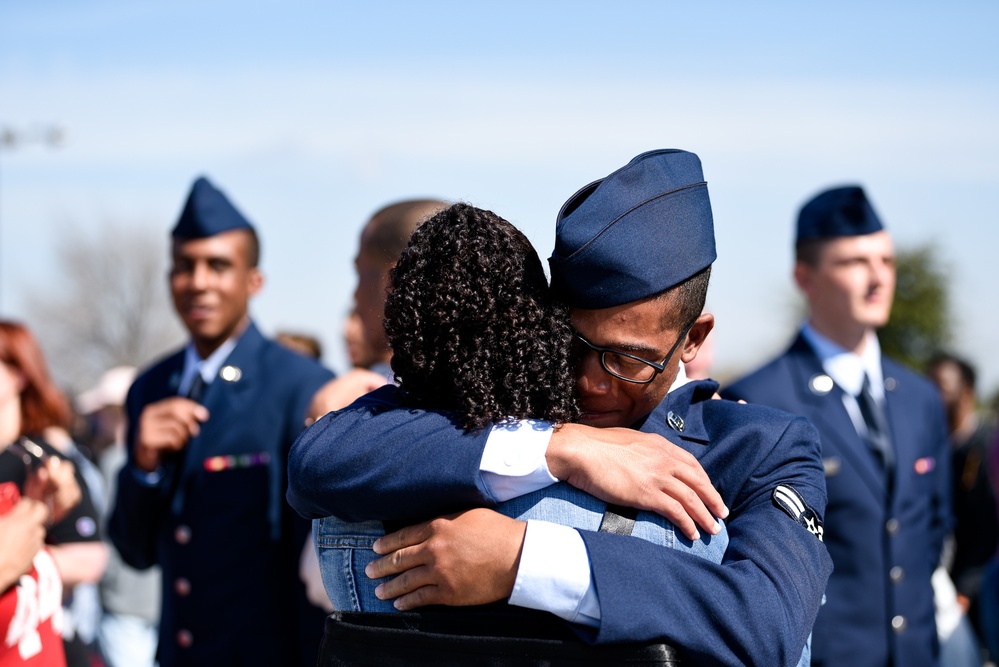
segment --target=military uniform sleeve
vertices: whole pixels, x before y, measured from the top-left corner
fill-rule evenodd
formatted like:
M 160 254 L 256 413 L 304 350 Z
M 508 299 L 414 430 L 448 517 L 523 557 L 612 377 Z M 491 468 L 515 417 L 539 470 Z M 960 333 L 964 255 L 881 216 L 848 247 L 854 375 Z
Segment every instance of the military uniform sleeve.
M 805 526 L 808 518 L 814 523 L 825 512 L 826 496 L 817 432 L 805 419 L 794 418 L 766 454 L 753 461 L 752 473 L 737 494 L 728 522 L 730 542 L 721 565 L 700 558 L 629 537 L 581 531 L 588 552 L 601 609 L 601 625 L 594 641 L 601 643 L 662 639 L 683 648 L 685 660 L 697 665 L 796 665 L 815 619 L 832 566 L 827 550 L 815 533 Z M 793 488 L 814 515 L 802 512 L 795 518 L 774 499 L 777 489 Z M 746 441 L 747 452 L 761 443 Z
M 395 387 L 384 387 L 365 396 L 341 411 L 330 413 L 308 428 L 293 445 L 289 459 L 289 503 L 306 518 L 317 518 L 333 515 L 348 521 L 379 520 L 416 521 L 463 509 L 497 504 L 482 482 L 479 465 L 489 432 L 467 433 L 446 414 L 399 407 Z
M 169 501 L 168 493 L 176 473 L 176 463 L 166 462 L 154 482 L 133 464 L 136 423 L 144 405 L 140 397 L 139 384 L 130 389 L 126 404 L 128 419 L 127 445 L 128 455 L 127 461 L 118 474 L 115 503 L 107 524 L 108 535 L 125 562 L 134 568 L 144 569 L 157 565 L 156 542 L 160 523 Z

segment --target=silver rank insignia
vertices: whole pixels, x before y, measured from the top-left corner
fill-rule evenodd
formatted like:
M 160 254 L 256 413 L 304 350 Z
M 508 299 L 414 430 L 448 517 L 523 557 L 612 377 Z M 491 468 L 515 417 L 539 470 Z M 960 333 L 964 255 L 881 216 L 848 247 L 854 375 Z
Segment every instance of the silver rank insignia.
M 773 491 L 772 498 L 774 505 L 781 509 L 794 520 L 814 535 L 821 541 L 823 541 L 824 528 L 821 520 L 813 509 L 809 507 L 802 496 L 792 487 L 784 485 L 779 485 Z
M 680 416 L 669 410 L 667 417 L 667 424 L 674 430 L 683 433 L 685 426 L 684 420 Z

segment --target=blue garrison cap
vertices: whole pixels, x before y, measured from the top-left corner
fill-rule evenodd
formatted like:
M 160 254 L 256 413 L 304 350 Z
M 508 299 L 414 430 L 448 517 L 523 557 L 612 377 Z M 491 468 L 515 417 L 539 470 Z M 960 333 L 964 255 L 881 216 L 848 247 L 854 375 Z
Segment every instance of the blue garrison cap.
M 581 189 L 564 204 L 557 220 L 555 249 L 549 259 L 553 290 L 571 306 L 586 309 L 600 309 L 637 301 L 657 294 L 684 281 L 709 266 L 716 258 L 712 213 L 699 158 L 694 153 L 673 149 L 645 152 L 612 174 Z
M 194 183 L 180 217 L 172 232 L 173 238 L 196 239 L 210 237 L 228 231 L 239 229 L 253 230 L 252 225 L 234 206 L 221 191 L 216 188 L 204 177 L 199 177 Z
M 797 225 L 796 243 L 814 239 L 864 235 L 874 233 L 883 229 L 883 225 L 870 204 L 863 189 L 859 186 L 851 185 L 827 190 L 814 197 L 802 207 L 799 213 Z

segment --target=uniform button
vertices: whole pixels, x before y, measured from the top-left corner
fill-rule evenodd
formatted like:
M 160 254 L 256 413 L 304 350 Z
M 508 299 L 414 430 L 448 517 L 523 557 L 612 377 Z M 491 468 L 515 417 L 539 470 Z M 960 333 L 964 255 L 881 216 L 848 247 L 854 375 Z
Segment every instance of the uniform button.
M 886 529 L 889 535 L 893 535 L 897 533 L 899 529 L 899 524 L 898 519 L 892 518 L 887 521 L 886 525 Z
M 902 580 L 904 575 L 904 571 L 902 567 L 898 566 L 893 566 L 889 572 L 891 581 L 897 584 Z
M 193 643 L 193 636 L 191 632 L 183 629 L 177 632 L 177 644 L 183 648 L 189 648 Z
M 176 578 L 174 588 L 178 596 L 185 597 L 190 594 L 191 588 L 190 582 L 185 578 L 181 577 L 177 579 Z
M 189 543 L 191 536 L 191 530 L 188 526 L 184 525 L 179 525 L 175 530 L 175 538 L 176 542 L 183 545 Z
M 892 627 L 895 632 L 901 632 L 906 629 L 907 622 L 904 616 L 898 615 L 893 617 L 891 623 Z

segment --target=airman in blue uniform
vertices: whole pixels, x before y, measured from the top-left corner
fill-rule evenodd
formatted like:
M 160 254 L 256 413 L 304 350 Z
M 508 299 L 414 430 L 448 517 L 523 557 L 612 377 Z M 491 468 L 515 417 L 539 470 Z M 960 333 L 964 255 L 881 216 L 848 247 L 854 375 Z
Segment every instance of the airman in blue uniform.
M 949 453 L 942 405 L 933 387 L 924 379 L 881 354 L 875 330 L 887 323 L 895 288 L 894 253 L 891 240 L 860 186 L 846 186 L 822 192 L 803 207 L 798 218 L 795 278 L 809 305 L 809 319 L 786 352 L 727 389 L 722 395 L 774 407 L 809 418 L 819 430 L 829 500 L 825 523 L 825 540 L 834 564 L 825 605 L 820 610 L 813 634 L 813 665 L 864 667 L 929 667 L 937 664 L 937 642 L 931 576 L 938 563 L 949 520 Z
M 314 664 L 321 634 L 322 614 L 306 607 L 303 588 L 297 576 L 298 556 L 309 527 L 285 503 L 287 451 L 304 426 L 306 412 L 314 393 L 333 375 L 321 366 L 264 338 L 249 318 L 248 301 L 261 287 L 256 232 L 221 192 L 203 178 L 197 179 L 174 231 L 170 283 L 175 308 L 191 336 L 190 344 L 144 371 L 132 386 L 127 399 L 129 460 L 119 475 L 117 500 L 108 530 L 124 559 L 134 567 L 162 566 L 163 597 L 157 660 L 164 667 L 179 665 L 277 665 Z
M 800 660 L 832 566 L 821 539 L 825 495 L 817 434 L 806 420 L 766 408 L 710 399 L 718 385 L 710 381 L 683 384 L 679 362 L 691 360 L 714 323 L 711 314 L 701 314 L 715 248 L 710 205 L 698 157 L 681 150 L 649 151 L 570 198 L 559 215 L 552 265 L 552 289 L 568 302 L 581 348 L 578 386 L 583 412 L 580 424 L 499 426 L 481 433 L 465 433 L 446 414 L 399 408 L 393 388 L 386 388 L 318 421 L 297 441 L 289 460 L 289 502 L 306 517 L 415 522 L 471 507 L 488 508 L 564 480 L 608 502 L 658 511 L 689 537 L 718 530 L 713 517 L 726 515 L 729 543 L 721 564 L 635 537 L 515 519 L 478 509 L 401 530 L 378 540 L 377 550 L 394 555 L 368 564 L 369 577 L 395 576 L 374 591 L 382 599 L 395 598 L 399 610 L 430 604 L 479 604 L 498 600 L 548 611 L 568 620 L 596 644 L 662 640 L 680 649 L 684 660 L 700 665 L 795 665 Z

